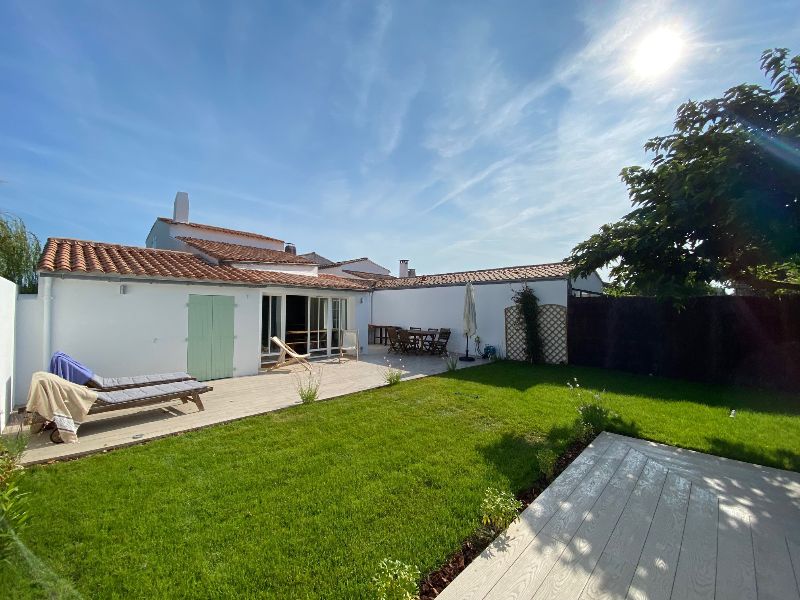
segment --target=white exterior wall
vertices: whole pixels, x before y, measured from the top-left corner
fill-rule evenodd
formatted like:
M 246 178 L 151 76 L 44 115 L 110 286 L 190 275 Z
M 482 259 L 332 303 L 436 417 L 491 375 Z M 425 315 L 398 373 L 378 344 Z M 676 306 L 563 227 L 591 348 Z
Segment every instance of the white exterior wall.
M 271 263 L 270 264 L 258 263 L 242 263 L 236 262 L 229 264 L 233 267 L 243 269 L 262 271 L 279 272 L 314 277 L 318 276 L 318 267 L 315 265 Z
M 14 373 L 14 354 L 17 286 L 12 282 L 0 277 L 0 430 L 5 427 L 13 404 L 15 378 Z
M 465 348 L 462 323 L 465 292 L 465 285 L 435 287 L 376 290 L 373 295 L 372 323 L 380 325 L 415 326 L 425 328 L 450 328 L 452 333 L 448 347 L 451 351 L 463 353 Z M 512 292 L 521 288 L 521 283 L 508 284 L 474 284 L 477 319 L 477 334 L 481 339 L 482 345 L 493 345 L 505 356 L 505 308 L 513 305 Z M 556 304 L 567 306 L 567 280 L 547 280 L 528 283 L 542 304 Z M 470 353 L 474 349 L 471 344 Z
M 119 376 L 187 370 L 188 296 L 192 294 L 227 295 L 235 297 L 234 324 L 234 376 L 257 375 L 261 362 L 261 299 L 263 295 L 281 296 L 284 307 L 286 294 L 348 299 L 348 323 L 359 330 L 359 340 L 366 350 L 367 326 L 369 319 L 369 293 L 363 292 L 276 287 L 265 288 L 160 282 L 143 282 L 134 280 L 114 281 L 53 277 L 52 282 L 51 340 L 47 355 L 61 349 L 103 376 Z M 48 368 L 43 362 L 44 347 L 42 327 L 44 310 L 43 298 L 35 296 L 19 296 L 17 303 L 16 381 L 15 406 L 25 405 L 31 373 Z M 125 285 L 125 294 L 120 294 L 120 285 Z
M 21 294 L 17 296 L 16 307 L 15 348 L 14 407 L 20 407 L 26 404 L 31 375 L 36 371 L 42 370 L 42 326 L 43 304 L 41 297 L 34 294 Z
M 603 284 L 601 279 L 597 273 L 593 273 L 587 277 L 582 277 L 572 281 L 572 287 L 590 292 L 603 293 Z

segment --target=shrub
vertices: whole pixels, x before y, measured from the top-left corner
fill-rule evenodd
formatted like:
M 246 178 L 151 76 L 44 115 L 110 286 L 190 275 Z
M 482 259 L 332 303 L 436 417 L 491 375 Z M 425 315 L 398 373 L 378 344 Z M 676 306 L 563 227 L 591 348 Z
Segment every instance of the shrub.
M 305 376 L 305 380 L 303 375 L 298 375 L 296 388 L 302 403 L 312 403 L 317 400 L 322 376 L 322 371 L 320 368 L 319 371 L 315 373 L 314 371 L 308 372 Z
M 537 460 L 540 471 L 548 481 L 552 479 L 554 474 L 557 458 L 556 454 L 551 449 L 542 449 L 537 452 Z
M 532 363 L 539 363 L 543 362 L 543 342 L 539 327 L 539 314 L 540 312 L 538 299 L 531 288 L 526 284 L 519 290 L 514 292 L 513 299 L 516 305 L 519 307 L 523 323 L 525 334 L 525 342 L 526 360 Z
M 404 372 L 402 362 L 399 369 L 393 367 L 388 359 L 385 359 L 387 365 L 385 369 L 383 374 L 384 380 L 390 386 L 400 382 L 402 378 Z
M 443 359 L 445 359 L 448 373 L 457 370 L 458 364 L 458 356 L 449 354 Z
M 19 490 L 18 481 L 24 472 L 19 463 L 20 457 L 25 446 L 25 438 L 0 438 L 0 560 L 10 562 L 16 537 L 28 524 L 29 516 L 26 509 L 27 499 L 27 494 Z
M 481 505 L 482 515 L 482 524 L 487 527 L 498 533 L 506 529 L 518 516 L 518 512 L 522 505 L 510 492 L 504 491 L 500 491 L 494 488 L 487 488 Z
M 605 405 L 601 394 L 596 392 L 585 392 L 580 386 L 577 379 L 573 379 L 573 383 L 566 382 L 577 404 L 578 418 L 578 434 L 584 441 L 588 441 L 603 431 L 610 428 L 611 422 L 619 417 Z
M 420 577 L 420 571 L 414 566 L 405 564 L 398 560 L 384 559 L 379 565 L 377 574 L 373 579 L 373 586 L 375 590 L 377 600 L 416 600 L 418 596 L 418 581 Z

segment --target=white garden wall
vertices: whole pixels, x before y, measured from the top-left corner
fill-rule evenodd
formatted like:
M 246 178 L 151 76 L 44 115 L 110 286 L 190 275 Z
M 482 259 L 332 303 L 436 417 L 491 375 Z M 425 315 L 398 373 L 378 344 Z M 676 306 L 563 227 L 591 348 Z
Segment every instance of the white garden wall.
M 416 326 L 424 328 L 434 328 L 449 327 L 453 333 L 448 347 L 455 352 L 463 352 L 465 347 L 462 325 L 465 285 L 378 290 L 373 293 L 372 323 L 380 325 Z M 505 352 L 505 308 L 513 304 L 513 291 L 522 288 L 522 283 L 509 284 L 474 284 L 478 331 L 483 345 L 494 345 L 504 356 Z M 567 280 L 530 281 L 529 285 L 537 296 L 541 304 L 558 304 L 567 306 Z
M 12 410 L 14 389 L 14 356 L 15 322 L 17 286 L 12 282 L 0 277 L 0 431 L 5 425 Z

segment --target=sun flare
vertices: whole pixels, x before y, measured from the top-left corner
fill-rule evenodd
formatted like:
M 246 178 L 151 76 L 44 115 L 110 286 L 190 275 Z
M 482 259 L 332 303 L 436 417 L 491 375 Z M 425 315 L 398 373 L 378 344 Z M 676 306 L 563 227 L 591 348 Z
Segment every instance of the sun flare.
M 679 32 L 671 28 L 664 27 L 653 31 L 643 38 L 638 47 L 633 58 L 633 67 L 639 76 L 646 79 L 656 78 L 668 71 L 681 57 L 684 47 L 684 41 Z

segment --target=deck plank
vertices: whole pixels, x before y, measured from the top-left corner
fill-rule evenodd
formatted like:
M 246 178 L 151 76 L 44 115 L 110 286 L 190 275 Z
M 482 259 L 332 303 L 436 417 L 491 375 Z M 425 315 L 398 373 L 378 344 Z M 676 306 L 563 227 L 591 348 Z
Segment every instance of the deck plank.
M 757 587 L 759 600 L 798 600 L 800 596 L 794 572 L 790 550 L 784 532 L 775 527 L 762 524 L 753 528 L 753 541 Z
M 438 598 L 442 600 L 467 600 L 483 598 L 521 554 L 531 543 L 541 529 L 586 476 L 600 458 L 609 450 L 611 443 L 608 438 L 604 437 L 596 440 L 566 469 L 539 496 L 508 529 L 506 533 L 500 536 L 442 591 Z
M 625 459 L 599 498 L 562 554 L 560 559 L 543 582 L 534 596 L 534 600 L 573 600 L 580 595 L 612 534 L 627 504 L 647 461 L 646 456 L 633 450 L 627 454 Z
M 735 598 L 742 600 L 756 600 L 758 596 L 756 588 L 755 570 L 752 539 L 749 514 L 737 506 L 719 502 L 719 513 L 716 586 L 716 599 Z
M 718 498 L 712 493 L 700 485 L 693 485 L 690 496 L 683 539 L 677 567 L 672 596 L 673 600 L 714 600 L 716 576 L 718 512 Z
M 572 538 L 587 514 L 622 463 L 629 450 L 625 444 L 613 443 L 607 451 L 566 500 L 560 503 L 559 509 L 541 530 L 535 539 L 520 555 L 484 598 L 490 599 L 530 599 L 552 567 L 558 560 L 567 544 Z
M 628 503 L 606 547 L 603 551 L 580 598 L 582 600 L 616 600 L 625 597 L 633 577 L 653 520 L 668 474 L 667 468 L 652 460 L 648 460 Z
M 794 575 L 796 585 L 798 589 L 798 593 L 800 593 L 800 544 L 787 537 L 786 540 Z
M 673 472 L 669 472 L 643 549 L 627 594 L 628 600 L 665 600 L 670 597 L 682 540 L 691 486 L 689 481 Z

